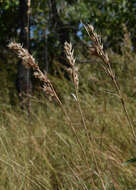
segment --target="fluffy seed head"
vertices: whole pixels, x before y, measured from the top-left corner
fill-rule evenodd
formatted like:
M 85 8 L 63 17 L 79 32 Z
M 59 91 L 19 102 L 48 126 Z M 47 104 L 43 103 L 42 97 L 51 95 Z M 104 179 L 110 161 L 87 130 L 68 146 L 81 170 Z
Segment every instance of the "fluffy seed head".
M 31 67 L 33 69 L 35 78 L 38 78 L 42 83 L 43 81 L 43 85 L 42 89 L 47 95 L 51 97 L 56 97 L 54 98 L 58 101 L 59 99 L 50 81 L 47 76 L 47 74 L 44 74 L 40 69 L 38 65 L 39 64 L 36 64 L 35 60 L 32 56 L 32 55 L 29 54 L 28 50 L 25 49 L 21 46 L 22 45 L 14 42 L 12 42 L 7 46 L 11 49 L 18 55 L 18 57 L 22 59 L 22 65 L 23 63 L 26 68 Z
M 65 53 L 67 58 L 69 62 L 70 68 L 67 69 L 67 70 L 72 76 L 73 81 L 76 88 L 77 90 L 78 88 L 79 83 L 78 74 L 78 67 L 75 67 L 75 61 L 74 57 L 73 53 L 74 55 L 74 50 L 72 50 L 72 44 L 67 42 L 65 42 L 64 47 Z
M 64 47 L 65 53 L 70 65 L 73 66 L 74 66 L 75 62 L 75 60 L 73 56 L 74 52 L 74 50 L 72 50 L 72 44 L 67 42 L 65 42 Z
M 18 56 L 18 57 L 22 59 L 23 63 L 26 68 L 33 67 L 37 67 L 37 63 L 36 65 L 34 58 L 29 54 L 28 50 L 24 49 L 23 47 L 22 49 L 22 45 L 18 43 L 12 42 L 8 45 L 9 49 L 10 49 L 14 51 Z

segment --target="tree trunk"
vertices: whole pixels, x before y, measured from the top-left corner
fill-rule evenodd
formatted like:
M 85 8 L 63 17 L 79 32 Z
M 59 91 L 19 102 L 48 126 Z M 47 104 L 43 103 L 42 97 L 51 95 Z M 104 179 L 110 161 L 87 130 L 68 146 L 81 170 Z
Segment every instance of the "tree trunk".
M 32 90 L 32 86 L 30 74 L 30 69 L 26 69 L 22 63 L 22 61 L 21 60 L 18 64 L 17 80 L 16 83 L 17 89 L 19 93 L 20 100 L 21 106 L 24 110 L 25 107 L 29 113 L 30 111 L 30 95 Z M 20 31 L 20 41 L 24 48 L 28 49 L 29 52 L 29 27 L 30 9 L 30 5 L 31 1 L 29 0 L 20 0 Z
M 65 41 L 68 41 L 68 43 L 70 39 L 69 38 L 69 29 L 67 27 L 62 21 L 57 11 L 57 9 L 56 0 L 50 0 L 51 7 L 52 17 L 51 19 L 52 23 L 55 27 L 56 32 L 59 38 L 61 49 L 61 54 L 59 60 L 60 62 L 66 66 L 68 66 L 68 64 L 66 63 L 64 51 L 64 45 Z

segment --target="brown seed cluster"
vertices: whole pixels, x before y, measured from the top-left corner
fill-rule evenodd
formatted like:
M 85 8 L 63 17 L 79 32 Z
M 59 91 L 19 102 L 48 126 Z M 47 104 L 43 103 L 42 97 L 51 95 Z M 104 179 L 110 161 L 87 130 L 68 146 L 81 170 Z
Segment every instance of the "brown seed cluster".
M 75 66 L 75 59 L 73 55 L 74 54 L 74 50 L 72 50 L 72 44 L 67 42 L 65 42 L 64 47 L 65 53 L 68 60 L 68 62 L 70 66 L 71 67 L 66 70 L 72 75 L 72 77 L 73 81 L 76 88 L 77 90 L 78 88 L 79 83 L 78 72 L 78 67 Z
M 104 52 L 103 47 L 102 40 L 101 42 L 101 37 L 94 31 L 94 27 L 91 25 L 86 25 L 88 26 L 84 26 L 92 42 L 92 46 L 89 48 L 92 56 L 93 55 L 94 55 L 99 57 L 103 59 L 106 64 L 110 63 L 109 62 L 108 54 Z
M 57 96 L 55 91 L 50 81 L 47 76 L 47 74 L 44 74 L 40 69 L 38 65 L 35 61 L 35 60 L 32 55 L 31 56 L 27 49 L 22 48 L 21 44 L 15 43 L 16 42 L 11 42 L 8 46 L 9 48 L 15 52 L 18 56 L 18 57 L 22 59 L 22 62 L 26 68 L 30 68 L 31 67 L 33 69 L 35 78 L 38 78 L 42 83 L 43 81 L 43 85 L 42 89 L 48 96 L 53 97 L 58 101 L 58 96 Z
M 35 59 L 30 55 L 27 49 L 22 48 L 22 45 L 18 43 L 14 42 L 12 42 L 8 45 L 9 49 L 12 49 L 18 56 L 18 57 L 22 59 L 23 63 L 26 68 L 32 67 L 33 69 L 37 69 L 38 65 L 35 63 Z

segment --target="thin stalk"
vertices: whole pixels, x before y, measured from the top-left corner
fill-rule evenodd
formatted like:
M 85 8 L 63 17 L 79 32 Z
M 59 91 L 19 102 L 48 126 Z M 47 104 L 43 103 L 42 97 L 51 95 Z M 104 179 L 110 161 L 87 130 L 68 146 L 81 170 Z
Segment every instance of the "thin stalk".
M 62 103 L 58 97 L 58 102 L 61 108 L 61 109 L 65 116 L 67 120 L 67 121 L 69 124 L 76 138 L 77 142 L 79 145 L 82 152 L 84 156 L 84 161 L 85 159 L 86 163 L 88 166 L 89 168 L 89 165 L 86 154 L 83 147 L 82 143 L 80 141 L 79 137 L 78 137 L 75 129 L 72 124 L 71 120 L 68 115 Z
M 115 77 L 114 73 L 113 72 L 110 64 L 107 65 L 109 65 L 110 73 L 111 73 L 110 76 L 112 80 L 116 90 L 119 96 L 123 109 L 127 119 L 129 125 L 132 131 L 133 136 L 136 140 L 136 135 L 134 129 L 134 127 L 132 123 L 127 110 L 126 105 L 121 93 L 119 85 L 116 80 Z
M 88 27 L 84 26 L 90 38 L 93 43 L 93 44 L 90 48 L 90 50 L 91 54 L 96 56 L 103 60 L 102 66 L 105 72 L 109 75 L 112 80 L 116 90 L 121 102 L 123 109 L 124 112 L 130 128 L 132 132 L 132 134 L 134 138 L 135 139 L 136 139 L 136 135 L 134 129 L 134 127 L 131 120 L 127 110 L 126 105 L 121 93 L 119 85 L 116 80 L 115 77 L 115 75 L 112 70 L 110 62 L 108 56 L 104 51 L 103 48 L 103 43 L 102 45 L 100 37 L 97 35 L 98 34 L 94 32 L 94 27 L 92 25 L 88 25 Z

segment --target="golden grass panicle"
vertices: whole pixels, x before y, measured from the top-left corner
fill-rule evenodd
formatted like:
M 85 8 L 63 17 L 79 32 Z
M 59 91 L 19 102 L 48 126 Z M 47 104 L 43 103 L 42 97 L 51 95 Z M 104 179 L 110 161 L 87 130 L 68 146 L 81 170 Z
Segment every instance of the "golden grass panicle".
M 73 55 L 74 54 L 74 50 L 72 48 L 72 44 L 67 42 L 65 42 L 64 47 L 65 53 L 68 60 L 68 62 L 70 66 L 71 67 L 66 70 L 72 75 L 72 78 L 76 89 L 78 89 L 79 82 L 78 73 L 78 67 L 75 66 L 75 59 Z
M 91 25 L 86 25 L 88 26 L 84 26 L 92 42 L 93 42 L 91 47 L 89 48 L 92 55 L 98 56 L 98 57 L 102 58 L 103 61 L 104 59 L 104 63 L 109 64 L 109 59 L 108 54 L 104 52 L 102 41 L 100 36 L 94 31 L 94 27 Z
M 8 46 L 9 48 L 15 52 L 18 56 L 18 57 L 22 59 L 22 65 L 23 63 L 26 68 L 32 67 L 31 68 L 33 69 L 35 78 L 38 78 L 42 83 L 43 81 L 43 85 L 42 89 L 48 96 L 53 97 L 58 101 L 59 101 L 59 99 L 50 81 L 47 76 L 47 74 L 44 74 L 40 69 L 38 65 L 35 61 L 35 60 L 32 55 L 31 56 L 29 52 L 27 51 L 29 50 L 24 49 L 21 44 L 19 44 L 15 42 L 11 42 Z
M 20 43 L 12 42 L 8 44 L 8 48 L 14 51 L 18 56 L 18 57 L 22 59 L 23 63 L 26 68 L 32 67 L 33 69 L 37 69 L 37 65 L 38 66 L 35 61 L 35 60 L 29 53 L 27 49 L 24 49 Z

